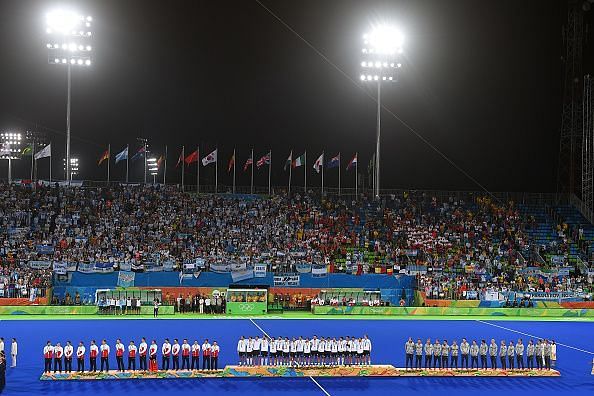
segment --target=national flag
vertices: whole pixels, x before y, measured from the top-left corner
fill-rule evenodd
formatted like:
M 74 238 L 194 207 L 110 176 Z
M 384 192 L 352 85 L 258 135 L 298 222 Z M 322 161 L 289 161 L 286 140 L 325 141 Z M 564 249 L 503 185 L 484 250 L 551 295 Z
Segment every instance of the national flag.
M 289 156 L 286 161 L 284 168 L 285 172 L 287 168 L 287 166 L 292 166 L 292 151 L 291 151 Z
M 100 166 L 103 161 L 109 159 L 109 149 L 108 149 L 99 157 L 98 162 L 98 166 Z
M 232 156 L 229 161 L 228 166 L 228 173 L 230 172 L 233 167 L 235 163 L 235 150 Z
M 142 145 L 130 160 L 133 161 L 144 156 L 146 150 L 144 145 Z
M 23 156 L 27 156 L 32 155 L 32 145 L 30 144 L 23 149 L 21 153 Z
M 248 167 L 251 165 L 253 165 L 253 158 L 250 156 L 246 161 L 244 166 L 243 168 L 244 172 L 247 171 Z
M 321 168 L 323 168 L 324 162 L 324 153 L 322 153 L 313 164 L 313 167 L 317 173 L 319 173 Z
M 202 159 L 202 165 L 205 166 L 206 166 L 217 161 L 217 150 L 219 149 L 216 149 Z
M 357 154 L 354 155 L 354 156 L 349 162 L 346 168 L 347 171 L 350 170 L 357 165 Z
M 338 167 L 340 166 L 340 153 L 338 153 L 338 154 L 330 159 L 326 164 L 326 166 L 328 169 Z
M 182 147 L 182 151 L 181 151 L 176 165 L 176 169 L 184 160 L 184 150 Z
M 197 162 L 199 158 L 199 154 L 198 149 L 197 149 L 185 158 L 185 160 L 184 160 L 187 165 L 189 165 L 194 162 Z
M 271 156 L 271 152 L 269 152 L 258 160 L 256 165 L 259 168 L 264 165 L 269 165 L 270 163 Z
M 300 166 L 304 165 L 305 161 L 305 154 L 302 155 L 298 157 L 293 161 L 292 166 L 294 168 L 300 167 Z
M 128 158 L 128 147 L 127 147 L 115 156 L 115 162 L 116 164 L 119 162 L 123 160 L 127 160 Z
M 43 158 L 52 156 L 51 155 L 51 144 L 49 144 L 41 150 L 35 154 L 34 159 L 37 160 Z
M 164 159 L 164 157 L 162 154 L 157 161 L 157 168 L 160 168 L 162 163 L 163 163 Z

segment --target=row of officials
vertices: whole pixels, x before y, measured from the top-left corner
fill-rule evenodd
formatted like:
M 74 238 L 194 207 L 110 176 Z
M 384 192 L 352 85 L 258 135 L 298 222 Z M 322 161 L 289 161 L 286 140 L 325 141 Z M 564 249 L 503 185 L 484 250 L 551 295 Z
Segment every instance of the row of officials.
M 201 346 L 196 339 L 191 346 L 185 338 L 181 344 L 175 338 L 171 344 L 167 338 L 159 348 L 155 339 L 148 345 L 145 338 L 142 338 L 140 343 L 137 347 L 134 341 L 130 341 L 127 347 L 117 338 L 115 346 L 115 354 L 117 365 L 117 370 L 122 372 L 126 371 L 124 363 L 125 354 L 127 357 L 127 370 L 135 372 L 137 357 L 140 371 L 158 371 L 157 355 L 160 348 L 161 354 L 161 370 L 200 370 L 200 359 L 202 359 L 202 370 L 217 370 L 220 348 L 215 340 L 211 345 L 206 338 Z M 58 342 L 54 345 L 49 340 L 43 350 L 45 364 L 44 373 L 51 373 L 53 364 L 53 373 L 72 372 L 72 361 L 76 356 L 77 372 L 84 372 L 87 349 L 81 340 L 75 351 L 71 341 L 67 341 L 64 347 Z M 111 350 L 105 338 L 98 346 L 94 339 L 90 343 L 88 354 L 89 360 L 89 372 L 97 372 L 97 359 L 100 359 L 100 371 L 110 371 L 109 359 Z

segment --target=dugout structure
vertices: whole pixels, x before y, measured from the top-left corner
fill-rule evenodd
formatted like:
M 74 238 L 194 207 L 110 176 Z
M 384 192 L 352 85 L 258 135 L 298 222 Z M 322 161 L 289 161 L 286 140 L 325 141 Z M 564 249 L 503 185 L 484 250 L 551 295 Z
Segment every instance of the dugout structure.
M 267 313 L 267 309 L 268 291 L 265 289 L 227 289 L 226 313 L 233 315 L 261 315 Z

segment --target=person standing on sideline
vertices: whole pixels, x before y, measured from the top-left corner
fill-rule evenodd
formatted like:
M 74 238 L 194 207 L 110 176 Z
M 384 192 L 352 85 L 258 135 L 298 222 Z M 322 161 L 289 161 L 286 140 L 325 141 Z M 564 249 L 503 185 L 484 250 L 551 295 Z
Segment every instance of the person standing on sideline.
M 505 343 L 506 342 L 502 340 L 501 343 L 499 350 L 499 355 L 501 364 L 501 368 L 502 370 L 506 370 L 507 365 L 506 362 L 507 352 L 507 348 Z
M 554 340 L 551 340 L 551 367 L 554 368 L 556 367 L 557 353 L 557 349 L 556 344 Z
M 497 369 L 497 357 L 498 347 L 496 343 L 495 339 L 491 339 L 491 342 L 489 346 L 489 352 L 491 363 L 491 369 Z
M 483 339 L 479 347 L 479 351 L 481 363 L 481 367 L 479 368 L 486 370 L 487 368 L 487 359 L 488 347 L 485 340 Z
M 158 314 L 160 303 L 158 299 L 155 299 L 154 302 L 154 318 L 157 318 L 158 316 Z
M 51 344 L 51 341 L 48 340 L 43 350 L 45 364 L 44 368 L 44 372 L 46 373 L 50 373 L 51 371 L 54 348 Z
M 146 339 L 143 337 L 140 344 L 138 349 L 139 357 L 139 369 L 142 371 L 147 371 L 147 354 L 148 346 L 146 342 Z
M 191 370 L 199 370 L 199 364 L 200 346 L 197 340 L 195 340 L 191 348 L 192 359 L 191 360 Z
M 469 362 L 468 358 L 470 350 L 470 346 L 466 339 L 464 337 L 460 345 L 461 361 L 461 366 L 459 366 L 463 369 L 468 369 L 469 367 Z
M 517 366 L 518 369 L 524 369 L 524 362 L 523 358 L 524 348 L 525 348 L 523 344 L 522 339 L 518 339 L 515 349 L 516 354 Z
M 420 370 L 422 367 L 423 343 L 419 337 L 415 346 L 415 368 Z
M 187 339 L 184 339 L 182 344 L 181 346 L 182 362 L 181 369 L 184 370 L 189 370 L 190 368 L 190 362 L 189 357 L 191 352 L 191 348 L 189 344 Z
M 162 345 L 162 350 L 161 348 L 162 354 L 162 369 L 165 370 L 169 370 L 170 357 L 171 349 L 171 344 L 169 343 L 169 339 L 165 339 L 165 341 Z
M 208 341 L 208 339 L 205 339 L 205 340 L 201 347 L 203 355 L 202 370 L 210 369 L 210 364 L 211 360 L 210 359 L 211 345 Z
M 85 352 L 86 350 L 82 341 L 80 341 L 76 351 L 77 361 L 77 372 L 84 372 L 84 358 Z
M 179 370 L 179 358 L 180 346 L 178 340 L 179 339 L 174 339 L 172 347 L 172 366 L 173 370 Z
M 200 314 L 204 314 L 204 299 L 201 295 L 199 301 L 199 312 Z
M 105 370 L 107 373 L 109 370 L 109 358 L 110 348 L 107 344 L 105 339 L 103 339 L 100 348 L 101 362 L 100 371 L 103 371 L 105 367 Z
M 428 338 L 424 346 L 425 360 L 425 369 L 431 369 L 432 367 L 431 363 L 432 359 L 433 349 L 430 338 Z
M 57 371 L 62 372 L 62 364 L 63 348 L 62 348 L 60 343 L 57 343 L 55 347 L 54 348 L 54 373 Z
M 156 343 L 156 340 L 152 340 L 149 350 L 149 371 L 150 371 L 154 372 L 158 370 L 157 361 L 157 355 L 158 347 Z
M 205 301 L 205 310 L 207 314 L 211 314 L 212 313 L 211 308 L 211 301 L 209 296 L 207 294 Z
M 0 352 L 5 352 L 5 347 L 4 338 L 2 337 L 0 337 Z
M 210 351 L 211 362 L 210 367 L 211 370 L 217 370 L 218 368 L 218 358 L 220 350 L 220 348 L 217 343 L 218 342 L 214 341 Z
M 411 370 L 414 369 L 413 363 L 414 343 L 412 339 L 412 337 L 409 337 L 407 342 L 405 344 L 405 368 L 407 371 L 410 367 Z
M 70 341 L 67 341 L 67 345 L 64 348 L 64 354 L 65 358 L 64 360 L 65 372 L 70 373 L 72 372 L 72 365 L 73 351 L 73 347 Z
M 125 370 L 124 367 L 124 363 L 123 356 L 125 351 L 125 347 L 119 338 L 118 340 L 117 338 L 115 347 L 116 349 L 116 356 L 117 366 L 119 371 L 122 372 Z
M 16 338 L 12 338 L 11 347 L 11 368 L 14 368 L 18 365 L 17 364 L 18 344 L 17 343 Z
M 136 358 L 137 348 L 133 341 L 131 340 L 128 347 L 128 368 L 129 372 L 131 370 L 136 371 Z
M 459 347 L 456 340 L 453 340 L 450 348 L 451 350 L 451 361 L 450 368 L 453 368 L 458 369 L 458 361 Z

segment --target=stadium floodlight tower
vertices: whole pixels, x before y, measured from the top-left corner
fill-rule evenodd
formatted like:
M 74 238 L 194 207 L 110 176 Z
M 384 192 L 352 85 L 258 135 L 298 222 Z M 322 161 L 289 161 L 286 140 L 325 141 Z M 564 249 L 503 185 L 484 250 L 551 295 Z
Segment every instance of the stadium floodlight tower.
M 147 159 L 147 162 L 148 170 L 153 178 L 153 184 L 157 183 L 156 182 L 156 177 L 158 173 L 158 163 L 157 158 L 153 157 Z
M 12 160 L 20 158 L 21 148 L 22 134 L 13 132 L 2 132 L 0 135 L 0 158 L 8 160 L 8 183 L 10 184 L 12 181 Z
M 403 65 L 399 60 L 403 52 L 403 43 L 404 39 L 402 33 L 392 26 L 386 25 L 379 25 L 374 27 L 371 31 L 363 36 L 364 46 L 362 50 L 363 59 L 361 63 L 362 71 L 360 77 L 361 81 L 365 82 L 369 82 L 377 84 L 377 125 L 376 148 L 374 166 L 374 195 L 379 200 L 380 182 L 380 147 L 381 125 L 381 89 L 382 83 L 393 83 L 397 81 L 398 69 Z
M 91 27 L 93 17 L 82 15 L 75 11 L 64 9 L 60 9 L 49 12 L 45 17 L 46 25 L 47 41 L 46 46 L 48 50 L 48 61 L 50 64 L 67 66 L 67 102 L 66 125 L 66 172 L 67 182 L 70 182 L 72 173 L 70 170 L 71 161 L 70 160 L 70 123 L 71 95 L 71 67 L 90 67 L 92 62 L 91 57 L 92 48 L 91 43 L 92 34 Z
M 75 157 L 71 157 L 70 160 L 70 180 L 72 180 L 73 176 L 75 176 L 79 174 L 79 159 Z M 69 171 L 68 170 L 66 166 L 66 159 L 63 159 L 64 169 L 65 172 Z

